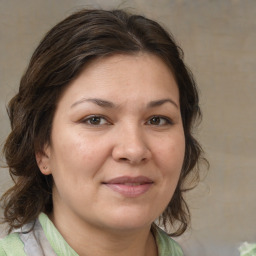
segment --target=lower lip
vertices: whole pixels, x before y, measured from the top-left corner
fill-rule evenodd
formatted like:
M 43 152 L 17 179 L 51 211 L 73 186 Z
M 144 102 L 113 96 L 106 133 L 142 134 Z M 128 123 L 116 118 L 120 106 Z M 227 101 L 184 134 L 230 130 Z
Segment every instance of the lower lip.
M 147 183 L 145 184 L 138 185 L 134 186 L 121 184 L 104 184 L 108 187 L 114 191 L 117 192 L 126 197 L 137 197 L 147 192 L 153 184 L 154 183 Z

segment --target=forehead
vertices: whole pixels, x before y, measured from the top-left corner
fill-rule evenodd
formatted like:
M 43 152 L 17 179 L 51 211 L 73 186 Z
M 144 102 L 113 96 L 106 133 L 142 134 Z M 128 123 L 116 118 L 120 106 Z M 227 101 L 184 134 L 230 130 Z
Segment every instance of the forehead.
M 120 54 L 96 59 L 87 64 L 75 80 L 71 82 L 65 91 L 62 98 L 70 98 L 70 100 L 74 100 L 84 96 L 107 98 L 111 98 L 116 101 L 121 100 L 134 99 L 143 100 L 141 99 L 155 100 L 152 98 L 163 97 L 166 93 L 177 99 L 179 98 L 178 88 L 174 77 L 170 68 L 156 55 L 145 53 L 140 53 L 138 54 L 128 55 Z

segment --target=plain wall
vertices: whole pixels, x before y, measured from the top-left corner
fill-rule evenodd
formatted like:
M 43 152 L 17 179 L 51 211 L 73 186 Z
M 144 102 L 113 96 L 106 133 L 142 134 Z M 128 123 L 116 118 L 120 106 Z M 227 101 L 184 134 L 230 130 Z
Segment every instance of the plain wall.
M 256 242 L 256 128 L 256 103 L 255 99 L 256 93 L 256 0 L 178 0 L 158 1 L 150 0 L 118 1 L 38 0 L 0 0 L 0 143 L 2 144 L 9 132 L 9 122 L 5 109 L 7 103 L 17 90 L 20 78 L 26 67 L 33 51 L 44 34 L 56 23 L 81 7 L 102 7 L 106 8 L 119 7 L 133 7 L 130 9 L 157 20 L 173 33 L 185 53 L 185 61 L 194 73 L 200 89 L 201 103 L 204 119 L 197 131 L 197 135 L 203 146 L 211 166 L 207 176 L 196 189 L 188 194 L 188 200 L 192 214 L 192 228 L 184 235 L 179 240 L 188 256 L 234 256 L 239 255 L 237 248 L 243 241 Z M 0 194 L 7 189 L 11 183 L 7 169 L 0 169 Z M 0 235 L 4 235 L 3 226 Z

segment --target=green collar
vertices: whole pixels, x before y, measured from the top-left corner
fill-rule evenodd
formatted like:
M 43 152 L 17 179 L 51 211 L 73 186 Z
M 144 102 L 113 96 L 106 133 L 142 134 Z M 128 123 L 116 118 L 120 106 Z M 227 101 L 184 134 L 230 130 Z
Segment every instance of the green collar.
M 39 221 L 50 244 L 57 255 L 74 256 L 79 256 L 67 243 L 46 214 L 42 213 L 39 216 Z M 152 231 L 156 240 L 157 245 L 158 249 L 158 255 L 161 256 L 183 256 L 183 253 L 179 245 L 172 239 L 161 229 L 155 225 L 152 226 Z

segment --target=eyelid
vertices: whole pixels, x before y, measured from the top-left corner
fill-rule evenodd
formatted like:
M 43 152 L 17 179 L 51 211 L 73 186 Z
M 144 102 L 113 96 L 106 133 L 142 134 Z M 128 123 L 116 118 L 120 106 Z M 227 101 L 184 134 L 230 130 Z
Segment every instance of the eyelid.
M 157 126 L 161 126 L 172 125 L 174 124 L 173 120 L 169 117 L 161 115 L 152 115 L 154 116 L 150 116 L 146 122 L 147 125 Z M 156 125 L 147 123 L 154 118 L 158 118 L 163 119 L 167 122 L 164 124 Z
M 88 116 L 87 116 L 81 119 L 80 122 L 86 124 L 90 126 L 97 126 L 110 125 L 112 124 L 107 117 L 103 115 L 93 114 Z M 89 120 L 93 118 L 98 118 L 103 119 L 107 122 L 103 124 L 92 124 L 88 123 Z

